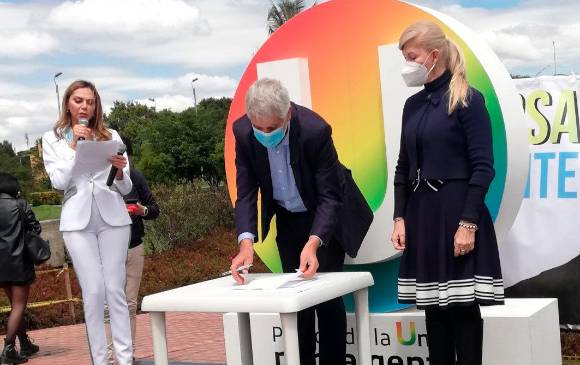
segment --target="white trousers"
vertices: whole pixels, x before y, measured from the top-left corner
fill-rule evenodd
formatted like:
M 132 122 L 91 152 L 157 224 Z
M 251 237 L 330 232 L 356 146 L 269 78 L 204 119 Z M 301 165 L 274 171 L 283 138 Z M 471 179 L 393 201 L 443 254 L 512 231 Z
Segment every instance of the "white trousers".
M 93 200 L 90 222 L 86 228 L 80 231 L 62 232 L 66 247 L 72 259 L 75 270 L 82 292 L 85 321 L 88 335 L 91 354 L 94 365 L 107 365 L 107 345 L 104 321 L 104 306 L 108 304 L 110 314 L 112 335 L 116 356 L 120 365 L 131 365 L 133 355 L 129 314 L 125 292 L 127 251 L 130 234 L 130 226 L 113 227 L 104 222 L 99 212 L 96 202 Z
M 126 285 L 126 295 L 130 318 L 133 349 L 135 353 L 136 345 L 136 315 L 138 308 L 138 297 L 144 266 L 144 244 L 141 244 L 133 248 L 130 248 L 128 252 L 126 267 L 127 278 Z M 115 363 L 113 356 L 114 349 L 112 341 L 110 326 L 109 324 L 110 318 L 107 307 L 105 310 L 105 319 L 107 340 L 108 344 L 107 349 L 107 354 L 109 361 L 109 365 L 114 365 Z

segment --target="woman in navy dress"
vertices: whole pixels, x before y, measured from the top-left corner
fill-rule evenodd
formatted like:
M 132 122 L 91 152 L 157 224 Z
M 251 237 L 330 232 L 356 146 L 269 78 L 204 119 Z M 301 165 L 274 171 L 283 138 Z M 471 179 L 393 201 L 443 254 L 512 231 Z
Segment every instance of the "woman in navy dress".
M 399 45 L 406 62 L 401 74 L 408 86 L 425 86 L 422 90 L 407 99 L 403 112 L 400 151 L 394 179 L 395 191 L 394 227 L 391 240 L 395 248 L 403 251 L 398 282 L 398 298 L 401 303 L 416 304 L 419 309 L 425 309 L 430 363 L 436 365 L 463 365 L 477 365 L 482 363 L 483 325 L 479 305 L 503 304 L 503 285 L 497 244 L 492 218 L 483 201 L 494 176 L 491 124 L 482 94 L 468 84 L 462 55 L 456 46 L 434 22 L 422 21 L 411 25 L 401 35 Z

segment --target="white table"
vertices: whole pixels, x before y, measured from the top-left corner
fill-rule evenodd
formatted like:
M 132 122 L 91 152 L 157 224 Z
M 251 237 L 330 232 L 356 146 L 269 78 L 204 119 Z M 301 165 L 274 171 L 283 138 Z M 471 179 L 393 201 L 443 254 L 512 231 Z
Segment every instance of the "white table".
M 284 341 L 287 365 L 300 365 L 297 329 L 297 312 L 349 293 L 354 293 L 358 341 L 359 363 L 363 365 L 371 365 L 369 312 L 368 305 L 368 287 L 373 285 L 374 281 L 371 274 L 367 272 L 318 273 L 312 282 L 296 288 L 263 290 L 236 290 L 233 278 L 227 277 L 199 283 L 143 297 L 142 310 L 150 312 L 152 326 L 154 359 L 156 365 L 167 365 L 168 361 L 165 325 L 165 312 L 237 312 L 245 323 L 241 328 L 245 328 L 248 332 L 239 334 L 247 336 L 244 344 L 249 344 L 249 313 L 279 313 L 285 334 Z M 249 280 L 280 274 L 249 274 L 245 276 Z M 250 358 L 247 364 L 252 364 Z

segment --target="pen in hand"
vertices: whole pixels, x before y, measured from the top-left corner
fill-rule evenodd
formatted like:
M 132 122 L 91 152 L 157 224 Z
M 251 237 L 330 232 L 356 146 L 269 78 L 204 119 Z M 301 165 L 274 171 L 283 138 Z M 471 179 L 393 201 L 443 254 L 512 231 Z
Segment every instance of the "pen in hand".
M 251 269 L 250 268 L 254 265 L 252 264 L 246 264 L 248 265 L 243 265 L 237 268 L 236 271 L 240 273 L 245 270 Z M 220 277 L 224 277 L 230 275 L 232 275 L 232 271 L 230 270 L 231 271 L 224 272 L 219 275 Z

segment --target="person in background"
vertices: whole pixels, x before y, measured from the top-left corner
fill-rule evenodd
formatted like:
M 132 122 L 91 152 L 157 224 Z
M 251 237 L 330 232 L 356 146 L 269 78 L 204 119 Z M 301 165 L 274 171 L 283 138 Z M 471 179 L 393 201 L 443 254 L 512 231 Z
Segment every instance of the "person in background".
M 360 247 L 373 219 L 373 213 L 348 170 L 339 161 L 332 137 L 332 128 L 323 118 L 311 110 L 291 102 L 287 90 L 278 80 L 263 78 L 255 82 L 248 91 L 246 98 L 246 114 L 233 124 L 236 146 L 236 175 L 237 197 L 235 205 L 235 220 L 240 253 L 232 260 L 231 270 L 236 281 L 241 284 L 245 279 L 236 271 L 240 266 L 253 263 L 253 244 L 258 234 L 257 220 L 258 190 L 261 195 L 261 217 L 262 237 L 267 237 L 272 217 L 276 215 L 276 241 L 284 273 L 294 273 L 297 268 L 305 278 L 312 278 L 316 272 L 342 272 L 346 252 L 353 258 Z M 337 298 L 299 312 L 297 318 L 300 359 L 301 365 L 316 365 L 315 315 L 317 316 L 319 333 L 319 365 L 338 365 L 346 363 L 346 315 L 342 298 Z
M 395 249 L 403 251 L 398 281 L 398 298 L 401 303 L 416 304 L 418 308 L 425 309 L 430 364 L 435 365 L 482 365 L 483 323 L 479 305 L 504 304 L 504 295 L 498 248 L 492 218 L 483 200 L 494 177 L 491 123 L 482 93 L 468 85 L 463 57 L 458 48 L 434 22 L 420 21 L 409 26 L 400 36 L 399 45 L 406 62 L 401 75 L 408 86 L 424 88 L 407 99 L 403 111 L 400 150 L 394 178 L 395 203 L 394 216 L 394 227 L 391 239 Z
M 32 210 L 25 200 L 21 198 L 21 191 L 19 183 L 15 177 L 5 172 L 0 172 L 0 284 L 9 300 L 11 309 L 7 322 L 7 329 L 2 353 L 0 359 L 0 363 L 13 364 L 19 364 L 27 362 L 27 357 L 39 351 L 39 347 L 31 342 L 26 333 L 26 327 L 24 317 L 31 283 L 35 280 L 34 264 L 27 254 L 24 245 L 24 232 L 29 231 L 37 234 L 41 234 L 41 227 Z M 20 344 L 20 353 L 16 352 L 15 341 L 17 336 Z
M 130 176 L 133 186 L 131 192 L 123 197 L 132 220 L 130 241 L 126 267 L 127 267 L 126 293 L 131 323 L 131 329 L 133 348 L 134 353 L 136 349 L 135 335 L 136 337 L 136 315 L 138 307 L 138 297 L 144 264 L 144 254 L 143 239 L 145 231 L 143 220 L 152 220 L 157 218 L 160 213 L 159 207 L 153 195 L 143 174 L 134 167 L 133 160 L 133 150 L 131 140 L 121 137 L 126 146 L 130 164 Z M 113 356 L 113 345 L 108 331 L 108 353 L 110 365 L 114 363 Z M 108 320 L 108 311 L 105 316 Z
M 53 130 L 45 133 L 42 140 L 44 164 L 54 189 L 64 190 L 60 226 L 67 249 L 72 259 L 75 271 L 81 287 L 85 320 L 93 365 L 104 365 L 108 363 L 106 334 L 104 322 L 104 307 L 107 303 L 110 312 L 113 341 L 117 359 L 120 365 L 132 364 L 133 355 L 129 314 L 125 292 L 127 251 L 132 222 L 122 197 L 130 192 L 132 188 L 126 154 L 109 157 L 110 166 L 98 172 L 73 175 L 72 170 L 77 149 L 82 141 L 115 141 L 123 143 L 117 132 L 105 126 L 100 96 L 92 83 L 80 79 L 72 83 L 66 90 L 63 100 L 62 113 Z M 107 180 L 112 166 L 117 169 L 112 185 L 107 187 Z M 79 120 L 88 120 L 88 126 L 81 124 Z

